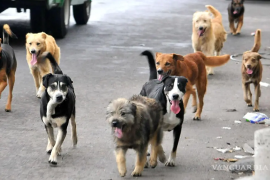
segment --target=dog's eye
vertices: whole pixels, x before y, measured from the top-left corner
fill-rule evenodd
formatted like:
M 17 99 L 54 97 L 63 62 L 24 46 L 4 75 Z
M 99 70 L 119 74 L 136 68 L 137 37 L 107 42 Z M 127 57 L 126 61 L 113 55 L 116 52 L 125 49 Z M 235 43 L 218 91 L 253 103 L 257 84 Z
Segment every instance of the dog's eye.
M 29 43 L 29 45 L 32 45 L 32 43 Z
M 252 59 L 252 62 L 255 63 L 257 61 L 254 59 Z
M 172 84 L 170 84 L 171 89 L 174 85 L 173 82 Z
M 121 116 L 124 116 L 125 114 L 125 112 L 121 112 Z
M 156 65 L 159 65 L 161 63 L 157 62 L 156 61 Z
M 40 43 L 37 43 L 37 45 L 40 45 Z
M 53 84 L 51 85 L 50 86 L 52 90 L 56 89 L 56 85 Z
M 166 61 L 165 66 L 169 66 L 171 64 L 167 62 Z

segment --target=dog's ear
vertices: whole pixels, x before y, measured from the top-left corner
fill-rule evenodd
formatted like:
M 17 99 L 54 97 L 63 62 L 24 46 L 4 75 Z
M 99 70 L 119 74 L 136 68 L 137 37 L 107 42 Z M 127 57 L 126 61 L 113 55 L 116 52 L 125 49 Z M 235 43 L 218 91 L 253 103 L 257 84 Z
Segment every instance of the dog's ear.
M 47 37 L 47 35 L 43 32 L 42 31 L 41 35 L 43 39 L 46 39 Z
M 174 54 L 172 55 L 174 60 L 177 61 L 178 60 L 183 61 L 184 59 L 184 57 L 182 55 Z
M 31 33 L 27 33 L 26 35 L 26 39 L 31 35 L 29 34 L 33 34 Z
M 185 85 L 188 83 L 188 79 L 187 78 L 183 76 L 179 76 L 181 82 Z
M 256 56 L 255 56 L 258 61 L 263 57 L 258 53 L 257 52 Z
M 163 76 L 160 82 L 160 83 L 164 83 L 167 78 L 170 77 L 168 74 L 167 74 L 163 75 Z
M 156 53 L 156 58 L 162 54 L 163 53 L 157 52 Z
M 136 112 L 137 108 L 136 104 L 132 102 L 128 103 L 130 104 L 130 108 L 132 113 L 134 117 L 136 116 Z
M 66 85 L 72 85 L 73 82 L 70 77 L 64 74 L 65 77 L 68 84 Z
M 50 72 L 48 75 L 47 73 L 44 77 L 43 75 L 43 85 L 46 89 L 49 85 L 48 82 L 49 84 L 49 79 L 53 76 Z

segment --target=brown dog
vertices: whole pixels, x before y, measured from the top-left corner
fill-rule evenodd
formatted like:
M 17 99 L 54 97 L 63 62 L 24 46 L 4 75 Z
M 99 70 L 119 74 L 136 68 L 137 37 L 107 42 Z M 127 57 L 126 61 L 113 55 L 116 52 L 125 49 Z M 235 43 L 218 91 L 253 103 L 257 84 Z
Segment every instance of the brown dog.
M 9 26 L 10 25 L 5 24 L 3 27 L 3 44 L 1 44 L 1 38 L 0 41 L 0 97 L 1 99 L 1 94 L 7 85 L 7 81 L 8 79 L 9 89 L 9 93 L 7 103 L 5 109 L 6 113 L 11 111 L 11 105 L 13 88 L 15 81 L 15 74 L 17 66 L 17 63 L 15 55 L 13 48 L 9 45 L 9 36 L 13 38 L 17 38 L 17 37 L 11 30 Z
M 193 101 L 192 105 L 194 109 L 194 113 L 196 112 L 194 120 L 200 120 L 203 107 L 204 104 L 203 99 L 206 92 L 207 83 L 207 79 L 206 66 L 213 67 L 221 66 L 222 65 L 229 61 L 230 57 L 229 55 L 217 56 L 211 56 L 207 57 L 201 52 L 197 52 L 195 53 L 189 54 L 185 56 L 174 54 L 170 54 L 156 53 L 156 66 L 159 77 L 158 79 L 162 79 L 163 75 L 166 74 L 186 77 L 188 80 L 186 87 L 186 93 L 183 99 L 185 110 L 191 93 L 193 97 Z M 198 92 L 199 104 L 197 107 L 197 94 Z M 194 84 L 196 86 L 197 92 L 193 87 Z
M 231 34 L 235 35 L 240 34 L 241 29 L 243 25 L 244 9 L 244 4 L 243 6 L 244 0 L 232 0 L 230 4 L 229 2 L 228 11 L 229 23 Z M 237 23 L 237 27 L 236 29 L 234 23 Z
M 252 95 L 250 89 L 250 84 L 253 83 L 255 87 L 255 105 L 253 110 L 255 111 L 259 111 L 259 97 L 261 96 L 260 83 L 260 82 L 262 78 L 262 74 L 263 68 L 260 60 L 261 58 L 260 54 L 258 52 L 260 48 L 261 44 L 261 30 L 258 29 L 255 35 L 254 44 L 253 48 L 249 51 L 243 53 L 242 68 L 241 67 L 242 75 L 242 84 L 244 95 L 244 99 L 249 107 L 253 106 L 252 105 Z
M 30 33 L 26 34 L 26 56 L 27 62 L 34 79 L 36 90 L 36 95 L 39 99 L 40 98 L 45 90 L 41 82 L 42 82 L 42 77 L 47 74 L 51 72 L 51 66 L 49 60 L 43 61 L 41 61 L 41 56 L 43 52 L 47 51 L 51 53 L 55 59 L 58 65 L 59 63 L 60 65 L 60 49 L 57 45 L 55 39 L 51 36 L 43 32 L 39 33 Z

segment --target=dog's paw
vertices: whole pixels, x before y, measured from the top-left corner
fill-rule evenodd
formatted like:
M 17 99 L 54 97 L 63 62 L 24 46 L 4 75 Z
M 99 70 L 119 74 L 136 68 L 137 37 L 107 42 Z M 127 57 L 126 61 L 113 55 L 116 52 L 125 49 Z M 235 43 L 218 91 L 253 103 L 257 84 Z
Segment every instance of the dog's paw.
M 162 152 L 158 154 L 159 161 L 162 163 L 165 163 L 167 159 L 164 152 Z
M 174 159 L 170 158 L 169 158 L 165 164 L 165 166 L 174 167 L 175 166 L 175 162 Z
M 51 154 L 52 149 L 48 149 L 50 150 L 46 150 L 47 154 Z
M 5 112 L 11 112 L 11 109 L 5 109 Z
M 192 112 L 195 113 L 197 112 L 197 106 L 192 106 Z
M 130 174 L 134 177 L 139 177 L 143 174 L 140 172 L 135 170 Z
M 119 174 L 122 178 L 123 177 L 125 176 L 127 171 L 126 170 L 120 171 L 119 169 Z
M 259 108 L 254 108 L 253 111 L 255 112 L 259 112 Z
M 149 164 L 147 160 L 144 167 L 144 168 L 148 168 L 149 166 Z
M 248 107 L 252 107 L 252 104 L 247 104 Z
M 37 92 L 36 97 L 41 98 L 44 92 L 44 89 L 43 91 L 40 87 L 39 90 Z
M 201 120 L 200 117 L 196 116 L 192 119 L 195 120 L 199 120 L 197 121 Z
M 149 162 L 151 168 L 155 168 L 156 167 L 158 163 L 157 164 L 157 160 L 151 160 L 151 159 L 150 157 Z
M 55 156 L 55 153 L 51 153 L 50 158 L 49 156 L 49 161 L 48 161 L 50 165 L 57 165 L 57 152 Z

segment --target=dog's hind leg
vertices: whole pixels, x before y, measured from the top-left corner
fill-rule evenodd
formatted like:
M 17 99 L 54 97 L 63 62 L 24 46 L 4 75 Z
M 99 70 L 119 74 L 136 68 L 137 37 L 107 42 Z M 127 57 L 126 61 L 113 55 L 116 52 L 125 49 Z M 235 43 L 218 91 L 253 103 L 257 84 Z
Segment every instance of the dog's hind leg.
M 11 71 L 8 79 L 9 85 L 9 91 L 8 98 L 5 110 L 6 112 L 10 112 L 11 110 L 12 95 L 13 96 L 12 94 L 15 81 L 15 73 L 13 70 L 12 73 Z
M 53 127 L 52 129 L 51 125 L 46 126 L 45 124 L 45 128 L 48 135 L 48 143 L 46 148 L 46 152 L 49 154 L 50 154 L 55 144 L 54 134 Z
M 193 113 L 196 113 L 197 109 L 197 94 L 195 89 L 193 88 L 191 92 L 193 99 L 192 103 Z
M 76 147 L 77 143 L 77 134 L 76 127 L 75 114 L 72 114 L 70 120 L 71 118 L 71 136 L 73 144 L 73 147 Z
M 122 148 L 118 147 L 115 150 L 116 161 L 117 163 L 118 171 L 121 177 L 124 177 L 125 176 L 127 171 L 126 168 L 126 160 L 125 156 L 127 149 Z
M 137 156 L 135 165 L 135 169 L 134 170 L 131 174 L 132 176 L 137 177 L 141 176 L 142 174 L 142 172 L 146 163 L 147 159 L 147 146 L 143 146 L 145 147 L 141 147 L 141 148 L 136 150 Z
M 201 118 L 201 114 L 203 107 L 204 103 L 203 98 L 204 100 L 204 96 L 206 92 L 207 80 L 207 78 L 203 79 L 200 79 L 199 82 L 198 80 L 196 84 L 198 96 L 199 102 L 198 108 L 194 117 L 193 120 L 200 120 Z M 205 84 L 202 82 L 206 82 Z
M 173 147 L 170 155 L 169 158 L 165 164 L 165 166 L 167 166 L 171 167 L 175 166 L 175 161 L 177 149 L 179 141 L 182 128 L 182 124 L 180 124 L 176 126 L 173 131 L 174 139 Z
M 65 124 L 60 127 L 59 126 L 57 137 L 56 142 L 53 148 L 49 159 L 49 163 L 53 165 L 56 165 L 57 163 L 57 158 L 59 151 L 60 153 L 61 147 L 61 146 L 66 136 L 67 132 L 67 124 Z
M 7 84 L 7 79 L 6 72 L 4 69 L 0 71 L 0 97 L 1 99 L 1 95 L 4 89 L 6 88 Z

